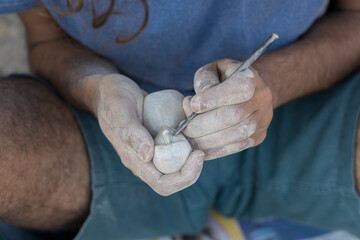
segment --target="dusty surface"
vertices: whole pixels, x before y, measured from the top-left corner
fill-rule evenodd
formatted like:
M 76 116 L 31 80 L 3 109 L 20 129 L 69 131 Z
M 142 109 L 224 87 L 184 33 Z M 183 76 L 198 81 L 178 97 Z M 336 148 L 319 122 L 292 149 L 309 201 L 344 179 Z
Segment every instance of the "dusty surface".
M 17 15 L 12 14 L 10 15 L 0 15 L 0 76 L 4 76 L 8 74 L 16 72 L 19 73 L 29 72 L 27 61 L 27 56 L 25 44 L 25 35 L 23 26 L 20 20 Z
M 181 121 L 186 118 L 185 112 L 183 110 L 182 103 L 184 96 L 179 92 L 175 90 L 168 89 L 152 93 L 146 96 L 144 102 L 144 109 L 143 113 L 144 125 L 154 138 L 164 127 L 171 127 L 176 129 Z

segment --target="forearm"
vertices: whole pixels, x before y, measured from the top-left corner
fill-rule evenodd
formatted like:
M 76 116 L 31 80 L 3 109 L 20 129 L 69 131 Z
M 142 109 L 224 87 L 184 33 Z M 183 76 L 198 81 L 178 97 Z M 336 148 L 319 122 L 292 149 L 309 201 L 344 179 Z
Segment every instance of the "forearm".
M 273 91 L 273 106 L 277 107 L 285 103 L 308 94 L 328 88 L 337 82 L 343 79 L 356 69 L 360 67 L 360 31 L 358 31 L 360 24 L 360 12 L 352 11 L 340 12 L 329 13 L 321 19 L 300 39 L 293 44 L 264 56 L 260 59 L 254 65 L 260 74 Z
M 85 110 L 92 111 L 94 110 L 92 106 L 96 94 L 92 86 L 98 81 L 101 76 L 114 73 L 118 73 L 117 69 L 108 61 L 97 55 L 93 52 L 69 37 L 55 22 L 45 9 L 42 7 L 37 9 L 26 12 L 20 15 L 24 21 L 27 31 L 27 38 L 29 53 L 29 60 L 32 72 L 50 81 L 65 99 L 74 105 Z M 41 23 L 42 29 L 35 28 L 33 23 Z M 48 30 L 48 34 L 42 34 L 44 28 Z
M 116 68 L 107 61 L 97 56 L 93 53 L 74 41 L 68 38 L 61 39 L 37 46 L 37 47 L 30 49 L 29 54 L 32 71 L 36 74 L 50 81 L 65 99 L 74 105 L 84 110 L 93 111 L 94 107 L 92 105 L 96 96 L 93 85 L 98 81 L 100 77 L 108 74 L 117 73 Z

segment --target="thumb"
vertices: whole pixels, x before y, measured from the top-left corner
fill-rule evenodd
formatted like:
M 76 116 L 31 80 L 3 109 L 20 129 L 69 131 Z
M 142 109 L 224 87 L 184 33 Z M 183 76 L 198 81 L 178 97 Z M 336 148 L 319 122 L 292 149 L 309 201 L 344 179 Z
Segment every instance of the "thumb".
M 126 146 L 130 148 L 145 162 L 149 162 L 153 158 L 154 150 L 154 143 L 153 139 L 147 129 L 141 124 L 136 122 L 131 123 L 123 126 L 119 128 L 116 132 L 117 135 L 120 139 Z
M 143 112 L 138 110 L 143 108 L 138 106 L 138 101 L 132 101 L 132 95 L 128 96 L 128 92 L 122 92 L 121 97 L 118 98 L 120 104 L 116 104 L 117 108 L 115 112 L 116 114 L 110 118 L 114 120 L 113 123 L 118 127 L 114 127 L 116 135 L 126 147 L 130 149 L 138 155 L 144 162 L 148 162 L 152 160 L 154 152 L 154 142 L 152 137 L 146 128 L 142 125 L 141 116 Z M 144 99 L 141 98 L 141 104 Z
M 206 65 L 197 70 L 194 76 L 194 89 L 197 95 L 207 89 L 219 84 L 220 82 L 217 67 L 216 62 L 214 62 Z
M 194 76 L 194 89 L 196 93 L 196 95 L 195 96 L 205 91 L 210 88 L 214 87 L 220 83 L 217 67 L 216 62 L 214 62 L 206 65 L 197 70 L 197 71 Z M 193 113 L 194 112 L 199 112 L 201 109 L 201 104 L 200 102 L 195 100 L 196 98 L 191 100 L 190 105 Z

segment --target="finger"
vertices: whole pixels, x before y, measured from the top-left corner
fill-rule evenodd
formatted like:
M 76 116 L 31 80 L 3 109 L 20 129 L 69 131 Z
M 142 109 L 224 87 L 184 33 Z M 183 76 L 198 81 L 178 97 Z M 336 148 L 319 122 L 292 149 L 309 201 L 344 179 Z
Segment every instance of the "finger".
M 121 150 L 117 147 L 114 148 L 119 155 L 123 163 L 134 175 L 138 177 L 151 187 L 154 191 L 161 195 L 166 196 L 181 190 L 189 186 L 195 182 L 200 175 L 202 169 L 203 163 L 205 156 L 204 152 L 198 150 L 191 153 L 187 161 L 183 167 L 180 171 L 169 175 L 164 175 L 157 169 L 152 161 L 145 163 L 141 160 L 139 158 L 135 152 L 128 149 L 127 151 Z
M 235 72 L 236 70 L 243 62 L 231 59 L 223 59 L 219 61 L 217 61 L 217 67 L 218 71 L 220 74 L 220 81 L 222 82 L 229 78 L 231 74 Z
M 184 98 L 182 103 L 183 107 L 183 109 L 187 117 L 191 115 L 192 114 L 192 110 L 190 105 L 190 101 L 192 97 L 193 96 L 188 96 Z
M 119 142 L 133 150 L 143 161 L 147 162 L 151 160 L 153 156 L 154 148 L 154 143 L 153 139 L 148 131 L 142 124 L 142 116 L 138 116 L 143 114 L 138 112 L 137 109 L 142 109 L 142 105 L 138 107 L 139 101 L 134 100 L 134 95 L 127 91 L 123 89 L 118 89 L 119 94 L 116 97 L 114 103 L 108 105 L 99 116 L 103 121 L 110 125 L 117 138 L 110 140 L 113 144 Z M 107 131 L 107 132 L 109 136 L 110 131 Z M 140 101 L 141 103 L 144 101 Z
M 198 150 L 191 153 L 188 159 L 182 169 L 178 172 L 171 174 L 166 175 L 162 175 L 158 180 L 156 184 L 153 188 L 156 192 L 163 196 L 167 196 L 174 193 L 186 188 L 196 182 L 200 175 L 203 166 L 203 162 L 205 157 L 204 152 Z
M 147 163 L 144 163 L 134 157 L 134 153 L 130 152 L 126 153 L 121 153 L 121 158 L 125 166 L 131 170 L 133 174 L 137 176 L 150 186 L 154 191 L 163 196 L 167 196 L 179 191 L 193 184 L 197 180 L 200 175 L 202 169 L 203 163 L 205 156 L 202 151 L 193 151 L 190 155 L 187 161 L 183 167 L 180 171 L 172 174 L 164 175 L 160 172 L 156 168 L 152 161 Z
M 117 98 L 116 104 L 112 104 L 110 108 L 106 108 L 100 113 L 98 118 L 100 123 L 110 142 L 114 145 L 118 143 L 130 148 L 133 151 L 145 162 L 152 160 L 154 149 L 154 144 L 153 139 L 148 131 L 142 124 L 138 115 L 139 115 L 136 111 L 138 108 L 135 101 L 130 101 L 126 98 L 130 98 L 125 94 L 123 94 Z
M 216 148 L 204 151 L 205 153 L 205 160 L 210 160 L 226 156 L 245 150 L 245 149 L 259 145 L 265 139 L 266 135 L 266 131 L 262 132 L 257 133 L 250 137 L 242 141 L 229 144 Z
M 133 123 L 114 129 L 118 137 L 120 138 L 121 142 L 133 150 L 143 161 L 147 162 L 152 160 L 154 152 L 154 143 L 153 139 L 147 129 L 141 124 L 134 122 Z
M 192 139 L 188 139 L 193 149 L 206 150 L 223 146 L 235 142 L 239 142 L 244 140 L 248 138 L 254 134 L 258 129 L 258 112 L 255 112 L 248 117 L 242 121 L 233 126 L 223 130 L 201 137 Z
M 247 117 L 255 111 L 256 104 L 251 104 L 247 102 L 247 103 L 225 106 L 200 114 L 194 118 L 184 130 L 183 132 L 187 137 L 192 138 L 196 138 L 204 136 L 230 127 L 238 123 Z
M 242 72 L 237 72 L 233 74 L 230 78 L 220 84 L 207 89 L 204 91 L 194 96 L 191 100 L 191 107 L 194 112 L 200 113 L 208 111 L 225 105 L 229 105 L 241 103 L 245 102 L 251 99 L 254 94 L 255 90 L 256 84 L 254 77 L 254 73 L 249 69 Z
M 119 155 L 124 166 L 129 169 L 132 173 L 143 181 L 153 189 L 155 190 L 156 185 L 158 180 L 163 174 L 157 169 L 152 161 L 146 163 L 142 161 L 134 151 L 130 150 L 130 148 L 127 150 L 114 148 Z
M 201 68 L 195 73 L 194 80 L 194 87 L 195 91 L 197 94 L 209 88 L 210 87 L 217 85 L 222 82 L 230 76 L 242 63 L 242 62 L 230 59 L 223 59 L 206 65 Z
M 209 88 L 219 84 L 220 83 L 219 78 L 217 67 L 217 63 L 215 62 L 206 65 L 197 70 L 194 76 L 194 89 L 196 93 L 197 94 L 198 94 L 204 91 Z

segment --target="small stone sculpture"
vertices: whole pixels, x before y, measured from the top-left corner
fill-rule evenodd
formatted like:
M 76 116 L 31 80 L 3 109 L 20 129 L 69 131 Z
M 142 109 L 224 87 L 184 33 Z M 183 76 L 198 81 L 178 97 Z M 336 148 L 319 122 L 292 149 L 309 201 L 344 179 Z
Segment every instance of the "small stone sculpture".
M 155 92 L 146 96 L 144 100 L 144 109 L 143 113 L 144 125 L 155 139 L 155 148 L 153 162 L 157 169 L 164 174 L 170 174 L 181 170 L 192 150 L 191 146 L 185 137 L 180 133 L 176 136 L 173 135 L 174 129 L 178 127 L 179 123 L 186 118 L 185 114 L 182 107 L 182 103 L 184 96 L 179 92 L 175 90 L 162 90 L 164 91 Z

